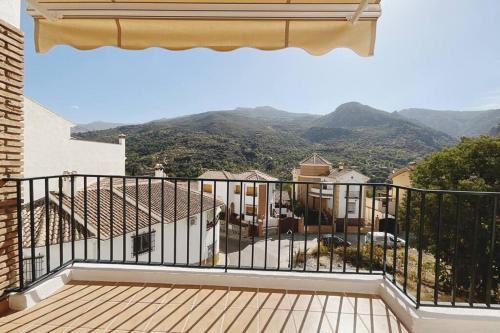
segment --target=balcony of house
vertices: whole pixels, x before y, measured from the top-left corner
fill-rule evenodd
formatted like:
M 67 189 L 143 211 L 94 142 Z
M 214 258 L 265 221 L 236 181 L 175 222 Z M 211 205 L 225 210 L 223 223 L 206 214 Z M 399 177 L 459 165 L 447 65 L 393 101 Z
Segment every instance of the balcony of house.
M 10 314 L 0 317 L 0 331 L 27 331 L 75 330 L 160 332 L 181 331 L 203 332 L 207 331 L 394 332 L 427 332 L 431 326 L 433 331 L 446 332 L 468 329 L 496 332 L 500 324 L 500 294 L 498 276 L 498 200 L 500 193 L 443 191 L 415 189 L 384 184 L 359 184 L 357 205 L 372 202 L 373 188 L 392 188 L 402 204 L 396 205 L 392 229 L 376 230 L 376 222 L 363 226 L 348 219 L 335 219 L 336 229 L 325 234 L 304 226 L 305 215 L 313 213 L 306 207 L 297 207 L 301 201 L 291 189 L 307 183 L 284 181 L 256 181 L 261 189 L 288 188 L 290 216 L 266 214 L 258 218 L 257 206 L 240 206 L 244 213 L 256 217 L 248 223 L 232 210 L 228 192 L 225 200 L 185 185 L 192 181 L 184 178 L 72 175 L 4 180 L 16 184 L 18 239 L 15 249 L 21 263 L 18 268 L 18 282 L 9 289 Z M 274 211 L 273 200 L 283 201 L 283 193 L 260 197 L 260 205 L 270 212 Z M 375 205 L 356 209 L 359 214 L 365 211 L 367 221 L 375 212 Z M 318 213 L 313 221 L 322 226 L 323 217 Z M 41 190 L 45 194 L 41 199 L 33 196 Z M 220 180 L 213 179 L 214 188 Z

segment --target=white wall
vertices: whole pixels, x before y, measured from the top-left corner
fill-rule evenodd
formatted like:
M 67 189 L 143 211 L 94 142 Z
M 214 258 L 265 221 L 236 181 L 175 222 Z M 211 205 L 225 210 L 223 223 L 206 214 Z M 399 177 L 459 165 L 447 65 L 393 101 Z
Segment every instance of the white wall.
M 20 15 L 21 5 L 20 0 L 0 0 L 0 18 L 10 24 L 20 29 Z
M 232 202 L 234 205 L 234 213 L 239 214 L 240 210 L 240 195 L 243 194 L 241 211 L 243 215 L 245 215 L 244 220 L 252 223 L 253 216 L 245 214 L 245 209 L 245 205 L 249 205 L 253 206 L 254 198 L 253 196 L 246 195 L 247 187 L 252 187 L 254 186 L 253 182 L 244 182 L 239 195 L 234 193 L 236 185 L 241 185 L 240 182 L 229 181 L 229 202 L 228 206 L 230 207 Z M 227 182 L 223 180 L 216 182 L 216 189 L 217 199 L 226 203 L 227 199 Z M 275 184 L 270 183 L 268 188 L 269 204 L 273 206 L 268 209 L 268 215 L 271 216 L 275 206 L 274 199 Z M 257 195 L 255 198 L 255 211 L 258 212 L 259 200 L 259 185 L 264 184 L 256 181 Z M 212 192 L 208 193 L 213 195 L 214 189 L 213 182 L 208 181 L 204 181 L 203 184 L 212 184 Z M 201 181 L 198 181 L 198 190 L 202 192 Z
M 176 264 L 187 264 L 187 236 L 186 219 L 182 219 L 177 222 L 177 230 L 174 234 L 174 223 L 164 223 L 164 261 L 167 263 L 173 263 L 174 259 L 174 235 L 176 235 Z M 196 218 L 196 224 L 190 226 L 189 245 L 189 263 L 194 264 L 199 263 L 200 237 L 200 214 L 192 216 Z M 213 228 L 207 229 L 207 210 L 203 214 L 201 245 L 202 245 L 202 261 L 209 258 L 208 247 L 213 241 Z M 161 223 L 156 223 L 151 226 L 152 232 L 154 231 L 154 248 L 151 254 L 151 262 L 161 262 Z M 113 238 L 113 260 L 119 261 L 123 260 L 123 234 Z M 125 235 L 126 244 L 125 249 L 126 261 L 134 261 L 135 257 L 133 253 L 133 238 L 136 234 L 135 230 Z M 50 245 L 50 264 L 51 270 L 60 266 L 60 244 Z M 87 258 L 93 260 L 97 260 L 97 238 L 89 238 L 87 241 Z M 101 240 L 100 253 L 100 260 L 110 260 L 111 239 Z M 75 241 L 75 259 L 84 259 L 85 240 Z M 63 264 L 71 260 L 71 242 L 65 242 L 63 245 Z M 43 262 L 43 274 L 46 273 L 46 262 L 47 258 L 45 246 L 35 247 L 35 256 L 40 255 L 44 257 Z M 214 253 L 219 253 L 219 236 L 220 222 L 215 226 L 215 239 L 217 243 L 214 249 Z M 148 252 L 140 254 L 138 258 L 139 263 L 148 261 Z M 23 254 L 24 258 L 31 258 L 31 248 L 23 248 Z M 139 235 L 148 232 L 148 227 L 137 230 Z M 220 208 L 216 208 L 216 214 L 220 213 Z
M 77 140 L 71 138 L 71 128 L 73 124 L 35 102 L 25 97 L 24 102 L 24 177 L 29 177 L 62 175 L 64 171 L 75 171 L 80 174 L 125 175 L 125 143 L 117 144 L 100 143 Z M 36 181 L 34 191 L 35 199 L 42 197 L 44 189 L 42 181 Z M 50 190 L 57 190 L 57 180 L 50 183 Z M 25 200 L 28 201 L 26 186 L 25 188 Z M 74 189 L 78 190 L 81 186 L 79 182 Z

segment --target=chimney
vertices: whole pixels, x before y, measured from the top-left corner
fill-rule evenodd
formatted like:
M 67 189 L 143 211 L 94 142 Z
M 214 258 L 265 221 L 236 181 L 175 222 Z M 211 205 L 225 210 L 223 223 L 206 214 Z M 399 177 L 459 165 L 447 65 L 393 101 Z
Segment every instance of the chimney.
M 343 170 L 344 168 L 344 162 L 340 162 L 338 166 L 338 168 L 339 170 Z
M 78 173 L 75 171 L 69 172 L 71 171 L 65 171 L 63 172 L 62 183 L 62 191 L 64 195 L 72 197 L 71 196 L 71 179 L 73 178 L 70 176 Z M 74 190 L 76 193 L 76 178 L 75 180 Z
M 126 140 L 124 139 L 126 139 L 126 135 L 124 134 L 120 134 L 118 137 L 118 141 L 120 145 L 125 145 Z
M 166 176 L 165 172 L 164 174 L 163 165 L 159 163 L 155 165 L 154 170 L 154 175 L 155 177 L 159 177 L 161 178 L 166 177 Z

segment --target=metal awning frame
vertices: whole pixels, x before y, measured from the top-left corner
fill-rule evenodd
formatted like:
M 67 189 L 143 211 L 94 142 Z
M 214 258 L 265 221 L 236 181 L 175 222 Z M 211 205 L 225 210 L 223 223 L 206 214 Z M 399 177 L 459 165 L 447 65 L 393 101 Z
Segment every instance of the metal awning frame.
M 42 17 L 51 21 L 55 21 L 66 18 L 137 18 L 168 19 L 197 19 L 206 20 L 211 19 L 222 20 L 227 19 L 274 20 L 337 20 L 350 21 L 354 24 L 359 20 L 377 20 L 381 13 L 380 4 L 369 4 L 367 0 L 363 0 L 358 4 L 268 4 L 264 3 L 258 4 L 220 3 L 216 4 L 210 3 L 119 3 L 115 2 L 103 3 L 74 2 L 70 3 L 41 3 L 37 0 L 26 0 L 28 7 L 27 12 L 34 17 Z

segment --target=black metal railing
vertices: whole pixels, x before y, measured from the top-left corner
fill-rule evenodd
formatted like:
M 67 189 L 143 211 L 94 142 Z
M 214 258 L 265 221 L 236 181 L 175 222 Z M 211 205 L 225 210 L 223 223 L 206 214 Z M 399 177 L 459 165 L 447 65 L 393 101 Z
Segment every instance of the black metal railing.
M 414 302 L 415 306 L 443 306 L 500 308 L 500 251 L 497 244 L 499 233 L 498 192 L 472 192 L 416 189 L 386 184 L 331 183 L 334 195 L 324 197 L 321 185 L 319 195 L 310 196 L 310 187 L 325 183 L 251 180 L 229 180 L 83 175 L 71 175 L 6 180 L 17 184 L 18 254 L 20 261 L 18 290 L 24 290 L 75 262 L 131 264 L 254 270 L 342 274 L 373 274 L 383 276 Z M 290 199 L 286 218 L 274 217 L 275 191 L 279 191 L 279 203 L 285 189 Z M 240 193 L 246 193 L 247 186 L 258 193 L 250 198 L 234 194 L 237 185 Z M 323 212 L 331 217 L 326 225 L 318 212 Z M 251 207 L 254 214 L 246 214 L 246 207 Z M 376 200 L 385 200 L 386 205 L 377 205 Z

